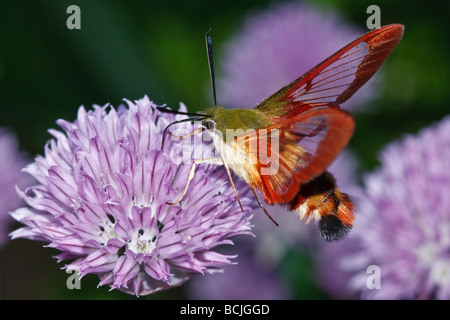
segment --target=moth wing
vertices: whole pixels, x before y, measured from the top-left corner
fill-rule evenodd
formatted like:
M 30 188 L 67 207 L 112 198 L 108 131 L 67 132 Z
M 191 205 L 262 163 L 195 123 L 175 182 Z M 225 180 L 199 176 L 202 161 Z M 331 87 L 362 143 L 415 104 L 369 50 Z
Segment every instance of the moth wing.
M 339 105 L 347 100 L 363 85 L 367 82 L 386 60 L 402 38 L 404 27 L 399 24 L 392 24 L 367 33 L 344 47 L 329 57 L 305 74 L 288 85 L 284 87 L 260 103 L 255 109 L 261 111 L 275 122 L 283 121 L 289 118 L 314 108 L 329 106 L 339 108 Z
M 354 120 L 350 114 L 341 110 L 328 108 L 309 111 L 298 115 L 282 122 L 237 136 L 235 140 L 236 145 L 245 152 L 249 161 L 246 165 L 246 170 L 249 174 L 249 186 L 258 188 L 264 196 L 265 200 L 268 204 L 286 203 L 292 200 L 299 191 L 302 183 L 306 183 L 326 170 L 326 169 L 347 144 L 351 138 L 354 128 Z

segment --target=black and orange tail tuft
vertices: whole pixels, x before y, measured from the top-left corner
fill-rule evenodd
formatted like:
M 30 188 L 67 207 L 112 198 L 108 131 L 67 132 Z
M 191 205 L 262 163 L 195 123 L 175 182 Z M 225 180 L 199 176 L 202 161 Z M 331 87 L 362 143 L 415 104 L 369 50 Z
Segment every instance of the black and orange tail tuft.
M 319 230 L 322 237 L 328 241 L 338 241 L 344 238 L 353 227 L 354 215 L 354 206 L 347 194 L 340 192 L 336 186 L 334 177 L 328 172 L 323 173 L 309 182 L 301 186 L 300 191 L 294 199 L 289 204 L 291 210 L 296 212 L 302 220 L 308 221 L 312 219 L 316 220 L 319 224 Z
M 328 241 L 338 241 L 344 238 L 349 232 L 353 226 L 354 215 L 353 213 L 354 209 L 354 205 L 350 200 L 347 194 L 343 193 L 336 189 L 331 197 L 334 197 L 333 201 L 336 205 L 338 202 L 337 208 L 333 209 L 331 212 L 327 212 L 321 215 L 319 223 L 319 227 L 320 233 L 323 238 Z

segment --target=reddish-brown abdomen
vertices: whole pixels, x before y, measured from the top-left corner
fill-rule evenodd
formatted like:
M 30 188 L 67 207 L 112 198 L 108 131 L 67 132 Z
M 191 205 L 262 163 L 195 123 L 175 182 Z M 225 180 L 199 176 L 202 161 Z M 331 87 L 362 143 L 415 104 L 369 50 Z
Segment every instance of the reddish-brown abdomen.
M 296 196 L 288 205 L 289 209 L 299 214 L 300 218 L 308 221 L 313 218 L 319 222 L 319 226 L 320 232 L 323 238 L 328 241 L 337 241 L 343 238 L 352 229 L 354 218 L 354 206 L 347 194 L 340 192 L 336 185 L 334 177 L 328 172 L 323 173 L 309 182 L 301 185 L 299 193 Z

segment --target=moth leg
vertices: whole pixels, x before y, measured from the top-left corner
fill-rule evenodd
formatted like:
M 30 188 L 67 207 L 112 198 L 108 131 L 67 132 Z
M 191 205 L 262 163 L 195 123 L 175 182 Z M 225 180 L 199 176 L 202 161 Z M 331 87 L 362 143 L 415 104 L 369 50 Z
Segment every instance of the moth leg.
M 266 209 L 263 204 L 260 200 L 254 188 L 252 186 L 251 189 L 258 203 L 262 209 L 263 211 L 272 222 L 277 226 L 279 226 L 279 225 L 271 216 Z
M 202 163 L 221 165 L 223 162 L 221 158 L 217 157 L 212 157 L 214 158 L 199 159 L 195 159 L 193 162 L 189 171 L 188 178 L 185 188 L 179 199 L 173 202 L 166 202 L 167 204 L 172 205 L 178 204 L 184 197 L 186 195 L 189 185 L 195 174 L 195 169 L 197 164 Z
M 242 211 L 244 211 L 243 207 L 240 201 L 240 199 L 239 197 L 233 181 L 230 171 L 228 166 L 222 156 L 221 160 L 222 158 L 223 165 L 224 165 L 228 175 L 229 180 L 236 196 L 238 202 Z
M 198 133 L 204 132 L 202 131 L 207 130 L 203 127 L 201 127 L 194 130 L 194 131 L 190 133 L 185 135 L 179 136 L 172 134 L 172 132 L 169 132 L 169 134 L 173 137 L 180 139 L 183 139 Z

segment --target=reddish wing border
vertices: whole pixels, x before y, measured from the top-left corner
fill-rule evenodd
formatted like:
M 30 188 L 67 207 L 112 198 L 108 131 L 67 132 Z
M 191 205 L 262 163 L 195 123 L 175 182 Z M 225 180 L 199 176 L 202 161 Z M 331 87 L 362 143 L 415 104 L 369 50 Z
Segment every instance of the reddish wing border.
M 326 170 L 326 169 L 347 144 L 352 136 L 354 128 L 354 119 L 347 111 L 329 109 L 312 110 L 298 115 L 288 120 L 263 128 L 259 129 L 254 132 L 237 137 L 236 142 L 240 148 L 250 153 L 252 157 L 257 159 L 254 169 L 259 173 L 249 183 L 251 187 L 256 187 L 261 190 L 267 204 L 284 203 L 291 201 L 298 192 L 302 183 L 306 183 Z M 278 158 L 271 161 L 276 161 L 277 171 L 264 174 L 264 169 L 263 163 L 268 163 L 267 159 L 260 158 L 258 151 L 262 145 L 269 143 L 270 153 L 277 152 Z M 276 131 L 278 148 L 268 142 Z M 255 146 L 250 151 L 248 145 Z
M 329 57 L 305 74 L 260 103 L 255 109 L 264 113 L 274 122 L 283 121 L 313 108 L 328 107 L 335 107 L 349 99 L 355 92 L 371 78 L 395 48 L 401 39 L 405 28 L 399 24 L 392 24 L 367 33 L 344 47 Z

